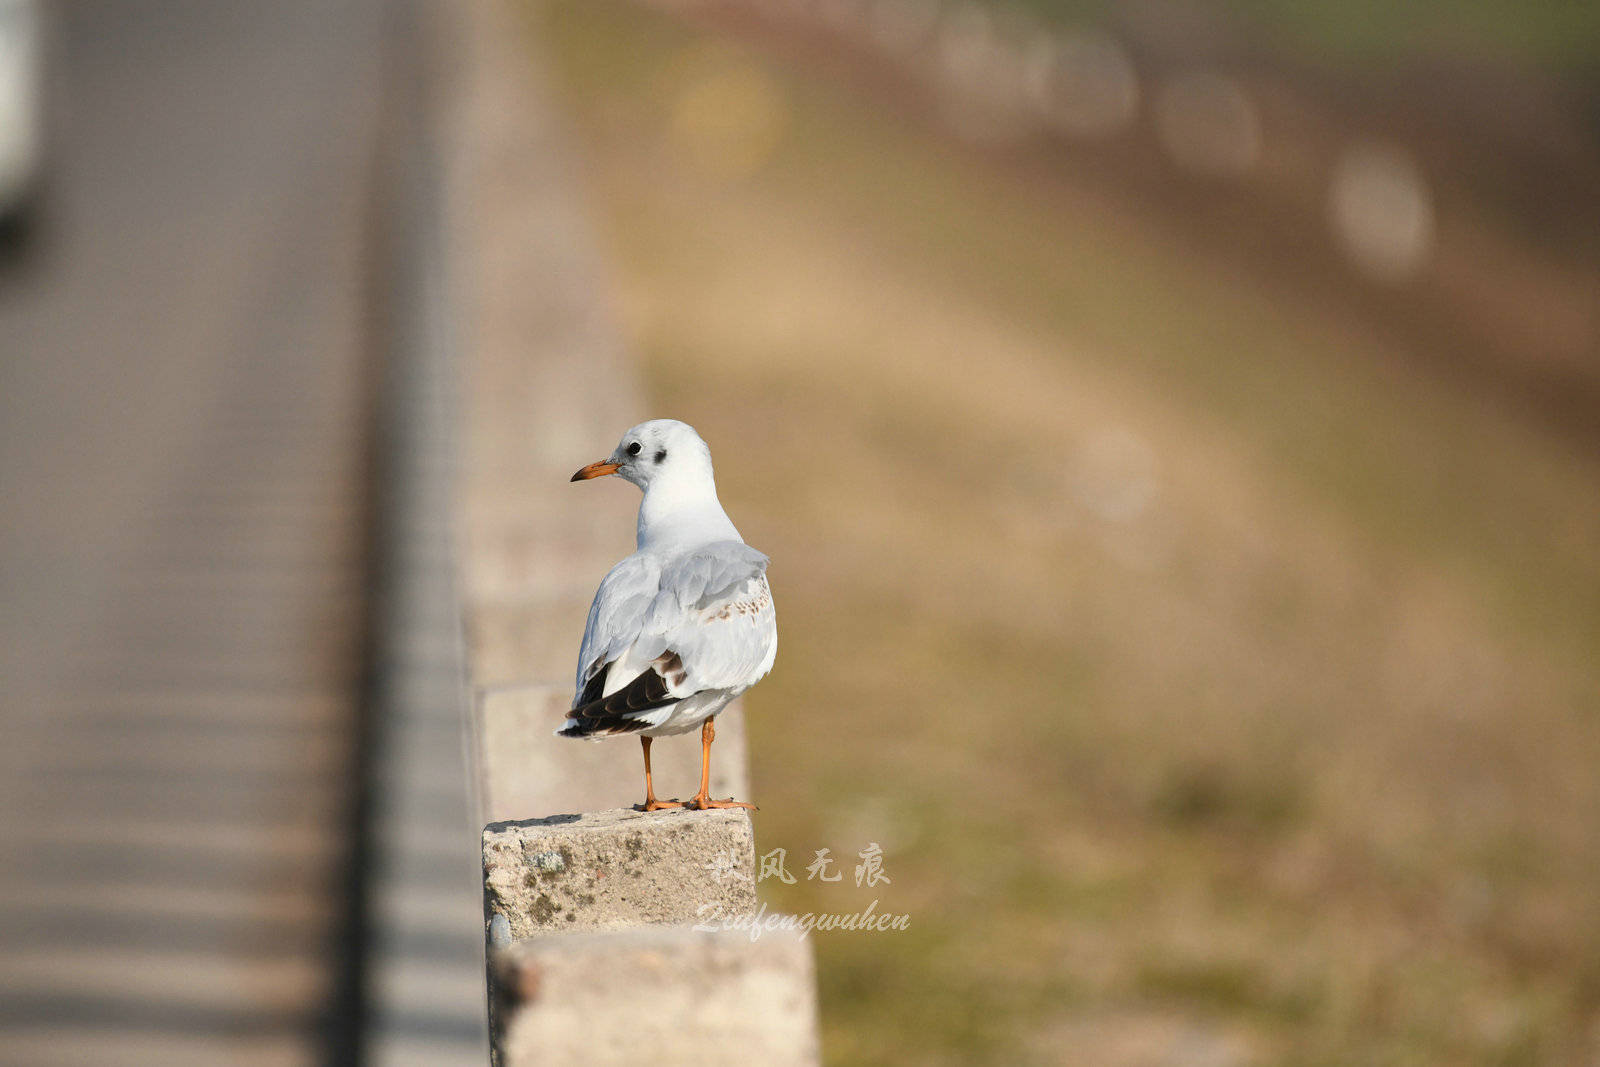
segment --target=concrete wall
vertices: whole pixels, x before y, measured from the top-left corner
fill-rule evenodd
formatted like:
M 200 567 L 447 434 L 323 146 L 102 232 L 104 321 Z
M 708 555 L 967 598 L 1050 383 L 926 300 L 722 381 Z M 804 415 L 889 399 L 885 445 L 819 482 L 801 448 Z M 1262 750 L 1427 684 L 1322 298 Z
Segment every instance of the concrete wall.
M 496 1053 L 501 1063 L 735 1062 L 813 1063 L 818 1053 L 809 941 L 692 929 L 701 903 L 745 912 L 754 907 L 755 836 L 745 811 L 634 813 L 643 791 L 639 745 L 630 738 L 589 745 L 552 736 L 571 695 L 574 659 L 593 591 L 613 562 L 632 551 L 637 491 L 621 482 L 569 484 L 571 471 L 610 452 L 623 429 L 654 414 L 643 405 L 637 374 L 606 303 L 609 286 L 580 209 L 577 176 L 541 79 L 536 27 L 525 11 L 496 0 L 464 3 L 463 62 L 451 100 L 450 194 L 461 280 L 465 431 L 458 502 L 461 590 L 484 832 L 486 903 Z M 713 790 L 748 797 L 741 714 L 736 706 L 718 717 Z M 655 745 L 655 778 L 662 795 L 687 795 L 698 783 L 699 747 L 692 736 Z

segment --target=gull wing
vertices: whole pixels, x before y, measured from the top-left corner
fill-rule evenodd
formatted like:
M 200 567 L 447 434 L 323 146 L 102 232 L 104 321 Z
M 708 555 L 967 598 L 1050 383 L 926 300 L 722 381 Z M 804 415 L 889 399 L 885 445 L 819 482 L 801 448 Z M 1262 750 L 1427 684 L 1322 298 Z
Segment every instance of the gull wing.
M 638 639 L 645 617 L 661 590 L 661 567 L 653 557 L 637 554 L 620 561 L 603 579 L 592 602 L 580 650 L 573 707 L 593 701 L 602 695 L 610 665 L 631 648 Z
M 775 611 L 765 576 L 767 557 L 739 541 L 714 542 L 659 566 L 647 557 L 633 556 L 619 564 L 603 581 L 592 606 L 584 641 L 571 717 L 583 725 L 585 733 L 644 727 L 636 716 L 708 689 L 745 689 L 769 670 L 776 651 Z

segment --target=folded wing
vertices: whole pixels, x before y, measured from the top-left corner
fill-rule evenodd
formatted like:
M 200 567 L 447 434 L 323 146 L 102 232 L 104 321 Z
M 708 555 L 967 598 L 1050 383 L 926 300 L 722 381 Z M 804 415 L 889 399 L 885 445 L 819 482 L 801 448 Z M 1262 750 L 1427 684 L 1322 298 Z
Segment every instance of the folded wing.
M 776 647 L 775 613 L 765 576 L 768 557 L 738 541 L 712 543 L 661 565 L 648 557 L 635 556 L 621 562 L 603 581 L 591 609 L 580 656 L 575 697 L 565 733 L 590 734 L 640 729 L 655 723 L 654 711 L 706 690 L 742 691 L 770 670 Z

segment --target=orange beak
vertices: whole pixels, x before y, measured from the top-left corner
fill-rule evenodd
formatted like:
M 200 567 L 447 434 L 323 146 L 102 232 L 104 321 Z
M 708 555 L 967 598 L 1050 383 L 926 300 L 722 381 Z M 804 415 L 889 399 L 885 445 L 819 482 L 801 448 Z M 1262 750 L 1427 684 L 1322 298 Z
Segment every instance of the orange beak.
M 586 466 L 575 473 L 570 480 L 574 482 L 615 474 L 620 469 L 620 464 L 608 461 L 597 461 Z

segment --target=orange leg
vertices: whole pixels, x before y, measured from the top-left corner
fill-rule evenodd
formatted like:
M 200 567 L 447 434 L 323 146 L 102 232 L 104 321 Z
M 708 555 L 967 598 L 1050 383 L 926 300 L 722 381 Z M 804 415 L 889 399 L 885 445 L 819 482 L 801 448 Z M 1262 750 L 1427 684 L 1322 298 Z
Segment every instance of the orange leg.
M 709 761 L 711 746 L 715 735 L 713 718 L 706 720 L 702 728 L 702 772 L 699 792 L 688 803 L 689 807 L 701 810 L 716 808 L 742 808 L 755 810 L 755 805 L 730 799 L 726 800 L 712 800 L 709 795 Z
M 651 737 L 641 737 L 645 770 L 647 795 L 643 804 L 635 805 L 635 810 L 648 811 L 677 808 L 681 808 L 685 806 L 682 802 L 675 800 L 661 801 L 654 796 L 651 772 L 651 757 L 650 753 L 652 741 Z

